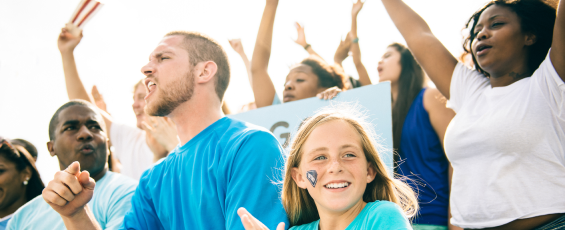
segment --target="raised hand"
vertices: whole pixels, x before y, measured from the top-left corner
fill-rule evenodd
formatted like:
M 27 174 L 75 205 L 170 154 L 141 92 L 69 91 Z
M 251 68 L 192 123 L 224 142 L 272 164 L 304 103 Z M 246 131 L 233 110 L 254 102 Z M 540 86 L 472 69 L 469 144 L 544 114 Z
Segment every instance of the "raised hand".
M 95 186 L 95 181 L 90 176 L 88 171 L 80 172 L 80 165 L 78 162 L 74 162 L 63 171 L 60 171 L 56 173 L 53 180 L 48 183 L 47 187 L 43 190 L 42 195 L 45 201 L 57 212 L 64 217 L 73 217 L 82 211 L 84 211 L 87 204 L 92 198 Z
M 242 39 L 230 39 L 232 40 L 228 40 L 232 48 L 239 54 L 240 54 L 244 53 L 243 46 L 241 40 Z
M 304 31 L 304 27 L 302 26 L 297 22 L 295 22 L 295 26 L 297 30 L 297 39 L 295 41 L 296 44 L 303 46 L 301 47 L 305 47 L 307 44 Z
M 246 230 L 269 230 L 264 224 L 252 216 L 245 208 L 241 207 L 242 208 L 239 208 L 237 212 L 240 217 L 241 220 L 243 225 Z M 276 229 L 277 230 L 284 230 L 285 226 L 284 222 L 280 222 Z
M 67 24 L 65 28 L 62 28 L 61 32 L 58 39 L 58 47 L 61 53 L 72 53 L 76 47 L 80 42 L 83 36 L 82 34 L 82 30 L 78 28 L 71 23 L 72 24 Z
M 334 87 L 329 88 L 322 92 L 318 94 L 317 93 L 317 97 L 324 100 L 328 100 L 333 98 L 337 96 L 338 92 L 339 93 L 343 91 L 337 87 L 334 86 Z
M 357 2 L 353 4 L 352 11 L 352 16 L 357 16 L 358 14 L 361 10 L 364 4 L 364 3 L 360 1 L 362 0 L 357 0 Z
M 348 34 L 345 39 L 346 40 L 341 41 L 334 55 L 334 62 L 339 65 L 341 66 L 343 61 L 344 60 L 348 57 L 351 45 L 352 38 L 351 37 L 349 32 Z
M 173 121 L 166 117 L 152 117 L 146 116 L 146 120 L 143 123 L 143 129 L 147 132 L 148 136 L 153 138 L 162 146 L 166 149 L 167 153 L 173 150 L 179 143 L 177 136 L 176 126 Z
M 96 86 L 97 85 L 93 85 L 91 92 L 91 94 L 94 100 L 97 107 L 102 110 L 108 113 L 106 104 L 103 97 L 99 92 Z

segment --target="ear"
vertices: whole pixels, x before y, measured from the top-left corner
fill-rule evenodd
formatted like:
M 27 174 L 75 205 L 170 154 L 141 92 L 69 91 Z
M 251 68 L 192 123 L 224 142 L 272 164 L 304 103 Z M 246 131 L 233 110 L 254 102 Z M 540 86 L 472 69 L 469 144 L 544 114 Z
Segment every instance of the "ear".
M 300 188 L 305 189 L 307 188 L 307 183 L 303 176 L 300 172 L 300 171 L 297 167 L 293 167 L 291 170 L 291 174 L 292 178 Z
M 30 167 L 29 166 L 27 167 L 20 173 L 22 182 L 26 180 L 26 179 L 29 180 L 32 176 L 32 172 Z
M 218 68 L 216 63 L 212 61 L 208 61 L 206 62 L 200 63 L 194 68 L 198 68 L 199 71 L 197 71 L 197 76 L 195 76 L 195 82 L 198 83 L 203 84 L 208 82 L 211 81 L 216 74 Z
M 527 35 L 526 33 L 525 40 L 525 44 L 526 46 L 530 46 L 536 43 L 537 39 L 536 35 L 532 33 L 528 33 Z
M 54 144 L 53 141 L 49 141 L 48 143 L 47 141 L 47 146 L 48 150 L 50 153 L 50 154 L 52 157 L 56 155 L 54 148 Z
M 376 170 L 372 164 L 373 163 L 368 163 L 367 172 L 367 183 L 370 183 L 375 179 L 376 175 Z

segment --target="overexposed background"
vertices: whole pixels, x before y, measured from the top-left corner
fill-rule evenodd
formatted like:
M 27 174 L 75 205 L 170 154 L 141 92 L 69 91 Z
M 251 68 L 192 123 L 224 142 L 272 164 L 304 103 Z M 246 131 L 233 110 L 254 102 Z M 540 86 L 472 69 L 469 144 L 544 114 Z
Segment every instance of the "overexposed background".
M 106 0 L 104 6 L 84 28 L 84 39 L 74 52 L 80 76 L 88 90 L 95 84 L 105 98 L 109 111 L 117 122 L 135 125 L 135 118 L 131 108 L 133 85 L 143 77 L 140 70 L 163 35 L 172 30 L 191 30 L 205 33 L 219 41 L 225 49 L 229 57 L 232 72 L 230 85 L 226 93 L 226 100 L 232 111 L 237 111 L 243 105 L 254 100 L 245 67 L 239 56 L 229 45 L 228 39 L 241 37 L 246 54 L 251 59 L 257 32 L 265 4 L 265 0 L 176 0 L 160 1 L 138 0 Z M 68 100 L 65 85 L 61 61 L 56 41 L 60 30 L 69 19 L 79 0 L 43 1 L 39 0 L 17 1 L 0 1 L 0 135 L 11 138 L 21 138 L 31 141 L 39 150 L 38 167 L 44 181 L 50 181 L 59 166 L 56 158 L 50 157 L 45 144 L 48 140 L 48 123 L 55 110 Z M 280 0 L 276 17 L 269 71 L 278 93 L 282 94 L 284 80 L 291 65 L 307 57 L 307 52 L 293 42 L 296 32 L 293 23 L 297 21 L 304 25 L 307 41 L 325 60 L 333 62 L 333 55 L 340 41 L 350 29 L 352 0 Z M 485 0 L 404 0 L 427 21 L 435 34 L 454 55 L 461 54 L 462 30 L 468 18 L 487 1 Z M 393 42 L 404 42 L 379 0 L 368 0 L 358 18 L 358 29 L 363 61 L 373 81 L 378 82 L 376 66 L 387 45 Z M 344 63 L 345 72 L 351 76 L 358 77 L 352 61 L 349 57 Z

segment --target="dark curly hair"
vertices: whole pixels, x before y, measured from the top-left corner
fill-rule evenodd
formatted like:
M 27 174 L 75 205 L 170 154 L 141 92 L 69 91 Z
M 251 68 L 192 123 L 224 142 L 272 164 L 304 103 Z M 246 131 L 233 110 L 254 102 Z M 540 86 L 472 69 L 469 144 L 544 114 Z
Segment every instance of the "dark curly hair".
M 520 20 L 521 28 L 524 33 L 533 33 L 536 37 L 536 42 L 529 47 L 529 54 L 527 64 L 530 70 L 536 70 L 545 58 L 552 43 L 553 34 L 553 30 L 556 18 L 556 7 L 557 5 L 555 0 L 493 0 L 471 16 L 466 25 L 470 32 L 468 36 L 464 39 L 463 47 L 466 53 L 470 53 L 477 72 L 478 71 L 488 77 L 489 73 L 485 71 L 479 66 L 475 56 L 472 52 L 472 44 L 477 34 L 473 32 L 482 13 L 489 7 L 495 5 L 508 7 L 511 11 L 515 12 Z
M 329 65 L 324 61 L 319 58 L 312 56 L 301 61 L 300 64 L 306 65 L 311 67 L 313 72 L 318 78 L 318 87 L 325 88 L 330 88 L 336 86 L 342 90 L 346 90 L 346 81 L 348 77 L 343 71 L 342 69 L 333 65 Z

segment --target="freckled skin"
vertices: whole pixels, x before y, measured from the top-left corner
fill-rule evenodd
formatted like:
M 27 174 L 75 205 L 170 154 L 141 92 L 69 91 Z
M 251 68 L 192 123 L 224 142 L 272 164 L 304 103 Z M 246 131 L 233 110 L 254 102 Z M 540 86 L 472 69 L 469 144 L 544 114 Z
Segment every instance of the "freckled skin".
M 359 135 L 351 125 L 345 121 L 335 120 L 322 124 L 314 129 L 302 147 L 304 152 L 299 167 L 292 170 L 297 175 L 302 179 L 294 179 L 300 187 L 307 189 L 309 193 L 313 198 L 318 208 L 331 212 L 343 212 L 349 210 L 355 206 L 364 205 L 362 197 L 368 183 L 374 179 L 374 171 L 369 169 L 369 165 L 364 154 Z M 350 183 L 346 189 L 340 192 L 333 192 L 324 186 L 332 181 L 345 181 Z M 307 178 L 307 172 L 311 170 L 316 170 L 318 177 L 316 186 L 313 188 Z

